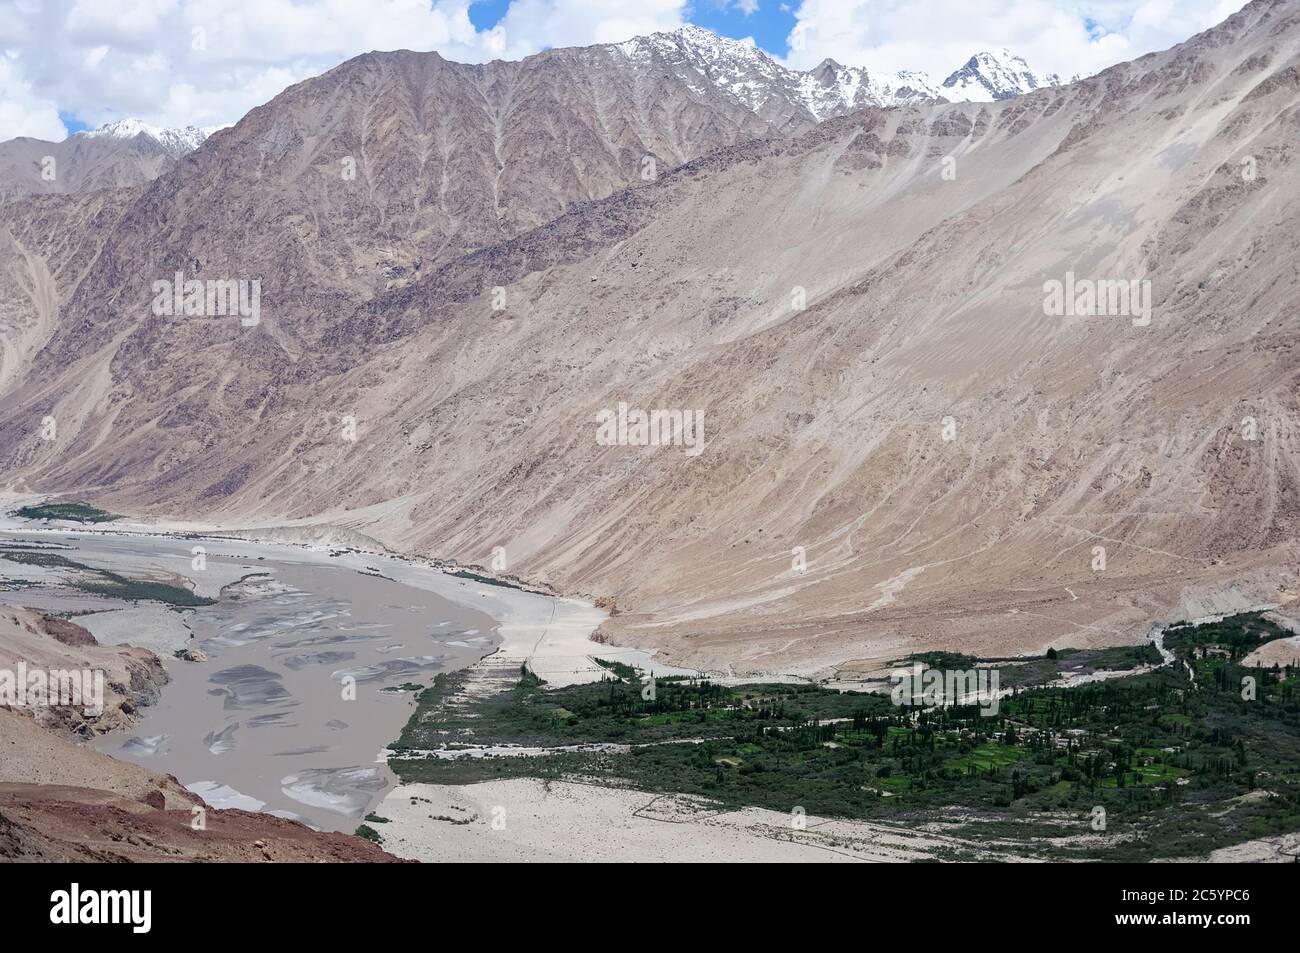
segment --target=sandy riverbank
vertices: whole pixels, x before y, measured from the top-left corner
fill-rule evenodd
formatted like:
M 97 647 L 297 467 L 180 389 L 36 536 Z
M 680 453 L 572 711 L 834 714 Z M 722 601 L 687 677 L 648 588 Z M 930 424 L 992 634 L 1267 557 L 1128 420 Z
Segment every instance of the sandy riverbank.
M 878 862 L 932 859 L 946 848 L 980 852 L 978 846 L 927 831 L 886 824 L 805 817 L 802 831 L 795 826 L 794 815 L 755 808 L 723 812 L 698 799 L 568 782 L 515 779 L 458 786 L 407 784 L 392 790 L 374 812 L 389 821 L 372 825 L 380 834 L 384 848 L 400 857 L 428 862 L 487 862 L 510 861 L 551 862 Z

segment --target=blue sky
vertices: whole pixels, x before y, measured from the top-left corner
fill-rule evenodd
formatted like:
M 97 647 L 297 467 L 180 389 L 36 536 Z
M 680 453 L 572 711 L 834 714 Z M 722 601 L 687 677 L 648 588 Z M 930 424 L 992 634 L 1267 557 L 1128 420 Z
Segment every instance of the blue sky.
M 709 0 L 698 0 L 689 8 L 688 17 L 690 22 L 723 35 L 738 38 L 752 37 L 759 47 L 779 57 L 784 57 L 788 52 L 788 38 L 796 23 L 791 3 L 779 3 L 774 0 L 755 4 L 758 8 L 747 16 L 737 5 Z
M 740 39 L 752 37 L 759 47 L 779 57 L 785 57 L 789 51 L 789 36 L 797 21 L 794 10 L 799 0 L 697 0 L 686 6 L 685 17 L 687 21 L 722 35 Z M 469 17 L 476 29 L 487 30 L 497 25 L 504 18 L 511 0 L 477 0 L 469 7 Z
M 64 111 L 58 111 L 58 118 L 64 125 L 69 135 L 89 128 L 87 124 L 78 119 L 74 114 Z

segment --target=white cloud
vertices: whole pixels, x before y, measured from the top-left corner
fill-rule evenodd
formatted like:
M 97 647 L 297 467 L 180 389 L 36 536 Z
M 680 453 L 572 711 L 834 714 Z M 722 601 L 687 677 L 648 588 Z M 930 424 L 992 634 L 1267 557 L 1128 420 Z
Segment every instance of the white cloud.
M 468 0 L 169 0 L 0 0 L 0 50 L 19 51 L 0 77 L 0 140 L 24 134 L 60 139 L 64 132 L 56 110 L 74 114 L 92 127 L 128 115 L 162 126 L 229 124 L 294 83 L 327 71 L 346 59 L 373 50 L 436 50 L 449 59 L 465 62 L 528 56 L 548 47 L 620 41 L 641 33 L 674 29 L 682 24 L 687 0 L 514 0 L 502 22 L 490 31 L 476 31 L 468 16 Z
M 1038 72 L 1088 75 L 1113 64 L 1174 45 L 1226 18 L 1245 4 L 1243 0 L 977 0 L 805 0 L 794 10 L 798 22 L 792 33 L 788 65 L 808 69 L 827 57 L 887 74 L 902 69 L 922 69 L 940 81 L 979 51 L 1007 48 L 1024 57 Z M 1091 35 L 1086 22 L 1089 18 L 1099 25 Z
M 504 51 L 497 55 L 509 59 L 516 59 L 547 48 L 619 42 L 638 35 L 677 29 L 684 24 L 685 0 L 514 0 L 498 26 L 504 35 Z
M 5 54 L 0 56 L 0 140 L 22 137 L 31 137 L 56 141 L 63 138 L 64 127 L 54 103 L 37 95 L 29 84 L 20 75 L 20 56 Z

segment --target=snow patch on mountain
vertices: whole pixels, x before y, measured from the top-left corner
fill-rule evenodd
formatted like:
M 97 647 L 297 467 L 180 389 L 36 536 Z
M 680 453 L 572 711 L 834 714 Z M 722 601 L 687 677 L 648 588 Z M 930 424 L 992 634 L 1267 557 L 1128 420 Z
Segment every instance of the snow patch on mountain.
M 804 111 L 818 121 L 870 106 L 883 107 L 915 103 L 1001 100 L 1045 86 L 1060 85 L 1057 76 L 1038 77 L 1021 57 L 1007 51 L 978 53 L 940 84 L 923 72 L 907 70 L 879 76 L 862 67 L 846 66 L 828 58 L 810 71 L 788 69 L 755 46 L 754 41 L 726 38 L 692 24 L 678 30 L 642 36 L 611 46 L 620 54 L 640 66 L 657 62 L 671 67 L 699 92 L 695 77 L 721 89 L 761 116 L 776 112 L 797 115 Z
M 818 120 L 869 106 L 889 106 L 911 103 L 940 101 L 943 97 L 940 89 L 924 73 L 917 71 L 901 71 L 892 75 L 874 76 L 865 68 L 845 66 L 831 59 L 827 59 L 813 69 L 799 74 L 801 98 Z
M 154 126 L 134 118 L 124 118 L 104 125 L 94 130 L 75 134 L 89 138 L 100 138 L 104 137 L 127 140 L 142 136 L 154 141 L 173 158 L 178 159 L 201 146 L 209 136 L 222 127 L 204 127 L 188 126 L 181 128 L 170 128 Z
M 982 52 L 975 55 L 965 64 L 945 79 L 942 85 L 944 96 L 955 101 L 979 101 L 988 102 L 1011 98 L 1045 86 L 1061 85 L 1055 73 L 1040 79 L 1024 59 L 1005 49 L 997 52 Z

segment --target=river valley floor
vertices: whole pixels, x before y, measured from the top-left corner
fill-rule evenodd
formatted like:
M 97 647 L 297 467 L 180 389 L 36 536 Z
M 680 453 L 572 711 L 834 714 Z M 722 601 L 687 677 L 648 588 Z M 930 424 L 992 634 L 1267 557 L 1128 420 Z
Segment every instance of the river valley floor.
M 132 728 L 98 737 L 95 748 L 177 778 L 211 805 L 265 811 L 332 831 L 361 830 L 394 855 L 417 860 L 804 860 L 1103 859 L 1116 850 L 1137 860 L 1146 817 L 1159 814 L 1172 843 L 1163 859 L 1290 859 L 1297 851 L 1296 783 L 1294 622 L 1278 616 L 1176 635 L 1175 652 L 1157 645 L 1078 650 L 1027 659 L 926 658 L 928 666 L 998 666 L 1009 683 L 1006 714 L 996 725 L 967 712 L 899 713 L 884 696 L 817 688 L 797 679 L 714 679 L 656 663 L 651 653 L 592 641 L 605 613 L 592 606 L 338 540 L 216 531 L 160 533 L 142 525 L 44 526 L 8 519 L 0 527 L 0 571 L 9 601 L 73 617 L 105 645 L 140 644 L 162 656 L 171 682 Z M 1248 709 L 1202 692 L 1241 669 L 1262 679 L 1265 705 Z M 1251 745 L 1238 751 L 1201 728 L 1225 717 Z M 1197 851 L 1189 848 L 1206 822 L 1236 832 Z M 1101 804 L 1113 813 L 1110 833 L 1088 826 L 1090 811 Z M 145 592 L 195 604 L 131 598 Z M 1140 711 L 1153 705 L 1165 714 L 1150 721 Z

